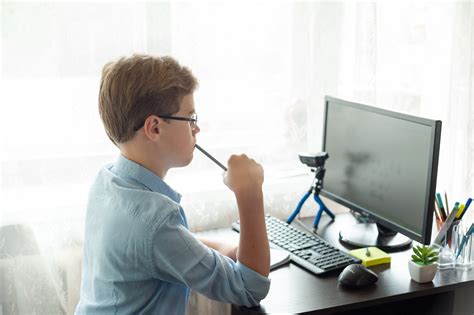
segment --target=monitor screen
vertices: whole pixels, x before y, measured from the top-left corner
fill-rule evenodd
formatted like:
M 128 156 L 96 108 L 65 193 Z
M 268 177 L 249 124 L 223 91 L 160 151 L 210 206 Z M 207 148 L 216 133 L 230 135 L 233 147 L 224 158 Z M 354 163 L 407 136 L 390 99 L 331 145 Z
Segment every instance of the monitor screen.
M 441 122 L 412 116 L 365 105 L 349 102 L 326 96 L 325 103 L 325 119 L 323 141 L 323 150 L 329 154 L 329 158 L 326 162 L 326 170 L 322 194 L 354 210 L 367 216 L 383 226 L 424 244 L 430 243 L 431 234 L 441 127 Z

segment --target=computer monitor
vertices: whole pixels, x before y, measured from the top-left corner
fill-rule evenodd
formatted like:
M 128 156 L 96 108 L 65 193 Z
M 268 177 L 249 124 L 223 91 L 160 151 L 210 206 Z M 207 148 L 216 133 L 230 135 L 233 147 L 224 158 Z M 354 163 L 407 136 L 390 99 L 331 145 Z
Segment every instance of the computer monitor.
M 339 237 L 341 242 L 353 247 L 376 246 L 387 251 L 401 250 L 411 245 L 411 239 L 424 244 L 429 244 L 431 237 L 434 201 L 435 196 L 441 129 L 441 121 L 422 118 L 326 96 L 325 101 L 325 115 L 323 135 L 323 150 L 330 155 L 327 161 L 323 187 L 321 194 L 345 206 L 376 224 L 365 223 L 355 224 L 353 228 L 341 231 Z

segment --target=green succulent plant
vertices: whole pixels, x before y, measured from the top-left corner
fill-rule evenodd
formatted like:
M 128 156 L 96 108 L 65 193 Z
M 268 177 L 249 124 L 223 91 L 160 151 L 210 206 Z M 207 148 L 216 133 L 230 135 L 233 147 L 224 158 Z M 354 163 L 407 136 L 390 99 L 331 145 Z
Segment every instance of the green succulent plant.
M 438 250 L 432 247 L 428 246 L 419 246 L 419 245 L 413 247 L 413 254 L 411 257 L 413 262 L 414 262 L 420 265 L 430 265 L 434 263 L 438 260 Z

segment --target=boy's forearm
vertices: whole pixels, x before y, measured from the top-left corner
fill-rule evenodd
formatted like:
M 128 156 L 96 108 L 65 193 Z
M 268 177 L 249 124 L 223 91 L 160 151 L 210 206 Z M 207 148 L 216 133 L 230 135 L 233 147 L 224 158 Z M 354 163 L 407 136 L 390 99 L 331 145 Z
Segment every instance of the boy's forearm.
M 240 238 L 237 256 L 239 261 L 248 267 L 264 276 L 268 276 L 269 272 L 270 258 L 268 238 L 266 232 L 263 201 L 263 194 L 261 188 L 245 192 L 236 193 L 236 197 L 240 215 Z
M 217 240 L 209 238 L 198 236 L 196 237 L 204 244 L 210 248 L 211 248 L 228 257 L 235 261 L 237 260 L 236 255 L 237 247 L 236 243 Z
M 199 236 L 196 237 L 204 244 L 208 247 L 209 247 L 215 250 L 219 251 L 220 245 L 220 244 L 216 242 L 217 241 L 205 237 Z

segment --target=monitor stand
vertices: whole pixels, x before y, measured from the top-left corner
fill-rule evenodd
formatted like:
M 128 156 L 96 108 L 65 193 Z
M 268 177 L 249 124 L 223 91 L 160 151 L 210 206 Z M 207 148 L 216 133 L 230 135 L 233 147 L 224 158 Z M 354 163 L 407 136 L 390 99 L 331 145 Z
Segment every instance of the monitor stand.
M 339 238 L 340 242 L 351 247 L 361 248 L 362 247 L 377 247 L 382 250 L 388 252 L 394 252 L 403 250 L 411 246 L 412 240 L 398 233 L 376 223 L 357 223 L 339 232 Z

